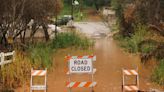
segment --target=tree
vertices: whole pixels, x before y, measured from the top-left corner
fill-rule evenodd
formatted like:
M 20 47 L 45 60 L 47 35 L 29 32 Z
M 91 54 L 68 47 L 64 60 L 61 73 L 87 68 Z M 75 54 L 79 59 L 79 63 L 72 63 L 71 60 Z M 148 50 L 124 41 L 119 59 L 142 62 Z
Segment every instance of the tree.
M 155 44 L 156 47 L 152 50 L 146 53 L 142 53 L 142 52 L 140 49 L 141 55 L 141 60 L 144 60 L 142 61 L 149 59 L 149 58 L 154 56 L 158 58 L 159 59 L 163 59 L 164 55 L 162 54 L 164 51 L 164 44 L 163 40 L 164 34 L 164 25 L 163 21 L 164 13 L 164 1 L 162 0 L 112 0 L 111 4 L 112 4 L 113 9 L 117 10 L 116 11 L 117 22 L 118 22 L 120 30 L 120 34 L 124 36 L 125 37 L 130 37 L 134 35 L 135 31 L 141 31 L 139 30 L 135 30 L 135 26 L 140 25 L 142 26 L 143 25 L 149 29 L 145 31 L 147 31 L 152 32 L 150 33 L 158 35 L 159 39 L 161 39 L 162 40 L 158 40 L 151 38 L 148 37 L 142 41 L 138 44 L 138 48 L 142 49 L 142 46 L 144 46 L 148 44 Z
M 31 31 L 31 38 L 33 38 L 33 36 L 36 32 L 39 26 L 43 26 L 44 31 L 46 40 L 50 39 L 49 38 L 47 30 L 48 17 L 51 17 L 56 15 L 59 14 L 62 5 L 60 0 L 11 0 L 1 0 L 0 3 L 0 13 L 1 11 L 0 20 L 0 43 L 6 47 L 7 47 L 8 43 L 8 38 L 12 38 L 14 40 L 19 37 L 20 37 L 22 43 L 25 43 L 25 40 L 26 32 L 30 32 L 28 29 L 29 28 L 28 25 L 32 18 L 34 21 L 34 23 L 30 26 L 32 26 Z M 56 8 L 58 9 L 55 9 Z

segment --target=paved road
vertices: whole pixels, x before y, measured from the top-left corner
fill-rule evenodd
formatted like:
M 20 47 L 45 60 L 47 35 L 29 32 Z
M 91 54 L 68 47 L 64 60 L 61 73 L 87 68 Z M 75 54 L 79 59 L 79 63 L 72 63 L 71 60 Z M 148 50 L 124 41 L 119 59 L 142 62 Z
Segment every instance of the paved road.
M 86 34 L 87 36 L 95 38 L 104 37 L 110 32 L 110 29 L 108 27 L 107 28 L 103 22 L 75 22 L 74 25 L 79 31 Z

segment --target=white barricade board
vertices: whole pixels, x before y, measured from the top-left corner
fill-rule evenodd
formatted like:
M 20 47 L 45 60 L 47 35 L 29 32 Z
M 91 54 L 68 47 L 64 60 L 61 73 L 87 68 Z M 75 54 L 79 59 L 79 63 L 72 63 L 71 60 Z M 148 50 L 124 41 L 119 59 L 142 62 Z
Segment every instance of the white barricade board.
M 6 52 L 8 53 L 1 52 L 0 55 L 0 65 L 4 65 L 12 62 L 14 58 L 14 55 L 15 51 L 11 51 L 13 52 Z
M 92 63 L 92 59 L 70 59 L 69 64 L 69 69 L 70 73 L 92 73 L 93 69 Z

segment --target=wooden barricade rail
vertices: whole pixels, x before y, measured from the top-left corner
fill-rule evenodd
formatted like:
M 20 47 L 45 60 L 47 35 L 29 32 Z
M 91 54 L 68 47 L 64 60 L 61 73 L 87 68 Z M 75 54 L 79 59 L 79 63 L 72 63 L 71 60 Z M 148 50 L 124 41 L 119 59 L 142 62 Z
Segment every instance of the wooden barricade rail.
M 35 70 L 31 69 L 31 77 L 30 88 L 30 92 L 34 91 L 35 90 L 44 90 L 42 91 L 47 92 L 47 69 L 43 70 Z M 34 76 L 39 76 L 44 77 L 44 84 L 43 84 L 37 85 L 39 84 L 35 85 L 33 83 L 33 77 L 36 77 Z
M 123 75 L 123 80 L 122 84 L 123 82 L 122 87 L 122 92 L 127 92 L 128 90 L 128 92 L 132 91 L 135 92 L 133 91 L 138 92 L 139 90 L 139 78 L 138 69 L 134 70 L 135 69 L 122 69 Z M 125 84 L 125 76 L 128 76 L 126 77 L 131 76 L 135 76 L 136 80 L 135 79 L 136 82 L 137 83 L 132 85 L 132 84 L 129 85 Z
M 11 51 L 13 52 L 6 52 L 8 53 L 1 52 L 0 55 L 0 65 L 2 66 L 9 63 L 13 62 L 14 58 L 15 51 Z M 6 57 L 8 57 L 11 56 L 11 58 L 6 60 Z

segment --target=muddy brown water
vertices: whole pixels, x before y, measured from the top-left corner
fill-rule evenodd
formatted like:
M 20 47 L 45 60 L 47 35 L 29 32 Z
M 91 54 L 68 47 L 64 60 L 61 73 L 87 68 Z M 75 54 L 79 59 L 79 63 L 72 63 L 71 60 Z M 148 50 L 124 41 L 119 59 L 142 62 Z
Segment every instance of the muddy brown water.
M 147 90 L 151 88 L 162 88 L 150 82 L 150 76 L 153 68 L 152 67 L 152 63 L 146 65 L 146 66 L 140 63 L 140 59 L 138 55 L 134 55 L 126 53 L 120 48 L 112 38 L 107 39 L 103 38 L 105 39 L 100 39 L 96 40 L 96 42 L 94 48 L 90 50 L 77 50 L 69 48 L 70 49 L 62 49 L 58 51 L 55 54 L 53 70 L 49 72 L 48 77 L 48 82 L 47 80 L 48 86 L 48 92 L 69 92 L 69 91 L 66 87 L 66 83 L 68 80 L 68 76 L 66 75 L 67 67 L 67 63 L 68 62 L 64 61 L 64 57 L 69 54 L 72 55 L 89 55 L 94 54 L 98 57 L 97 58 L 96 62 L 94 62 L 94 66 L 97 70 L 97 71 L 94 75 L 94 80 L 98 83 L 96 87 L 94 88 L 95 92 L 121 92 L 122 78 L 122 68 L 133 69 L 137 67 L 139 68 L 140 88 L 142 90 Z M 74 81 L 87 81 L 91 80 L 91 79 L 90 75 L 84 74 L 75 74 L 71 76 L 71 80 Z M 72 89 L 72 92 L 91 92 L 91 88 L 74 88 L 76 89 Z M 19 89 L 15 92 L 24 92 Z M 28 92 L 29 88 L 28 89 L 27 87 L 25 92 Z

